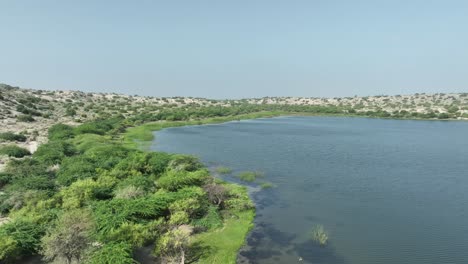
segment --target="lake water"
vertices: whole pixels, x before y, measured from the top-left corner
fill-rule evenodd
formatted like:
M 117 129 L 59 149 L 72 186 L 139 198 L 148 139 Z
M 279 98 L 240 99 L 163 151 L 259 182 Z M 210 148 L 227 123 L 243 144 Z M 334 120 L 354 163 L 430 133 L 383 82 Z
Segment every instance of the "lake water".
M 240 171 L 253 170 L 265 172 L 264 180 L 274 183 L 277 188 L 261 190 L 252 184 L 252 196 L 257 204 L 256 226 L 249 235 L 247 245 L 240 253 L 239 263 L 294 263 L 367 264 L 386 263 L 436 264 L 468 263 L 468 122 L 418 121 L 323 117 L 280 117 L 226 123 L 222 124 L 171 128 L 156 132 L 153 150 L 198 155 L 209 167 L 224 166 L 232 168 L 234 175 Z M 315 224 L 322 224 L 329 234 L 329 244 L 323 248 L 311 241 L 311 230 Z M 236 181 L 235 175 L 221 176 L 229 181 Z

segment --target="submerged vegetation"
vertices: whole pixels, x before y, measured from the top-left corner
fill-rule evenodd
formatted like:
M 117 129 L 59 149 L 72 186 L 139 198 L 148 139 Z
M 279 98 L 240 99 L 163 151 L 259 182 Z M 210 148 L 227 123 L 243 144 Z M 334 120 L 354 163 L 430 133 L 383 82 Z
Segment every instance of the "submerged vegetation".
M 329 236 L 328 238 L 328 234 L 325 230 L 323 226 L 324 225 L 315 225 L 312 230 L 311 234 L 312 240 L 319 244 L 321 246 L 326 246 L 328 242 Z
M 232 169 L 227 167 L 219 166 L 221 167 L 217 167 L 215 171 L 220 174 L 230 174 L 232 171 Z
M 261 172 L 255 171 L 243 171 L 245 172 L 241 172 L 236 176 L 238 176 L 240 180 L 247 182 L 253 182 L 258 179 L 256 178 L 262 177 L 265 175 Z
M 218 259 L 225 263 L 235 263 L 236 252 L 244 242 L 245 236 L 252 225 L 254 210 L 245 188 L 220 181 L 211 177 L 208 170 L 195 157 L 158 152 L 143 152 L 121 140 L 121 133 L 128 127 L 127 118 L 114 117 L 73 127 L 61 124 L 52 126 L 49 130 L 49 142 L 40 146 L 32 156 L 11 160 L 1 175 L 0 210 L 2 221 L 0 227 L 0 259 L 2 263 L 17 263 L 22 257 L 37 256 L 49 262 L 80 263 L 135 263 L 133 252 L 142 247 L 152 247 L 155 261 L 162 262 L 186 262 L 215 263 Z

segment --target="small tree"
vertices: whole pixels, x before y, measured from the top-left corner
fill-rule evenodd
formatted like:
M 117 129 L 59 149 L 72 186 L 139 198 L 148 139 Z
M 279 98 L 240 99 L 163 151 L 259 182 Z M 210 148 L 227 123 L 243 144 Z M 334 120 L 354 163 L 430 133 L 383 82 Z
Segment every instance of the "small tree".
M 94 226 L 90 213 L 85 210 L 74 210 L 63 214 L 59 219 L 56 226 L 42 239 L 43 254 L 45 259 L 49 261 L 61 260 L 68 264 L 72 263 L 75 260 L 79 262 L 88 246 L 91 241 L 90 236 Z
M 219 206 L 228 198 L 228 194 L 226 190 L 222 185 L 214 183 L 209 183 L 211 184 L 206 184 L 203 188 L 206 192 L 210 201 L 218 206 Z

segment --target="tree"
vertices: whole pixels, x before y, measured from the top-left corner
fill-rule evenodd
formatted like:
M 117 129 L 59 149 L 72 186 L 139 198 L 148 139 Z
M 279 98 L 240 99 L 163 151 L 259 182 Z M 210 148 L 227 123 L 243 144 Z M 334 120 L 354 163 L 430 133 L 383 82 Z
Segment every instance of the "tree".
M 219 206 L 228 198 L 228 194 L 226 190 L 222 185 L 214 183 L 209 183 L 211 184 L 206 184 L 203 188 L 206 192 L 210 201 L 218 206 Z
M 42 238 L 42 254 L 47 261 L 52 261 L 61 260 L 68 264 L 72 263 L 75 260 L 79 262 L 88 246 L 91 241 L 90 236 L 94 226 L 90 213 L 86 210 L 74 210 L 63 214 L 59 219 L 55 227 L 49 231 L 47 235 Z

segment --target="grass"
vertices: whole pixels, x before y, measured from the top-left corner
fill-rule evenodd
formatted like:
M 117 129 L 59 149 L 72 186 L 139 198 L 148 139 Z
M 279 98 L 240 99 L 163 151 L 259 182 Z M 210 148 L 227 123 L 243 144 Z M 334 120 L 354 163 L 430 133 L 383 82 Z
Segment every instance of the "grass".
M 263 177 L 263 173 L 259 172 L 251 171 L 243 171 L 245 172 L 241 172 L 236 176 L 238 176 L 240 180 L 247 182 L 253 182 L 259 177 Z
M 244 245 L 247 234 L 253 226 L 253 221 L 255 214 L 254 209 L 235 213 L 234 217 L 224 220 L 224 227 L 207 232 L 194 235 L 191 240 L 192 245 L 198 245 L 196 246 L 203 249 L 199 259 L 194 263 L 212 264 L 222 263 L 225 264 L 235 264 L 237 256 L 238 250 Z
M 232 169 L 231 169 L 227 167 L 219 166 L 221 167 L 217 167 L 215 171 L 220 174 L 228 174 L 232 172 Z
M 316 242 L 322 246 L 323 246 L 327 245 L 328 241 L 328 234 L 325 230 L 323 226 L 324 225 L 317 225 L 313 227 L 312 232 L 312 239 Z

